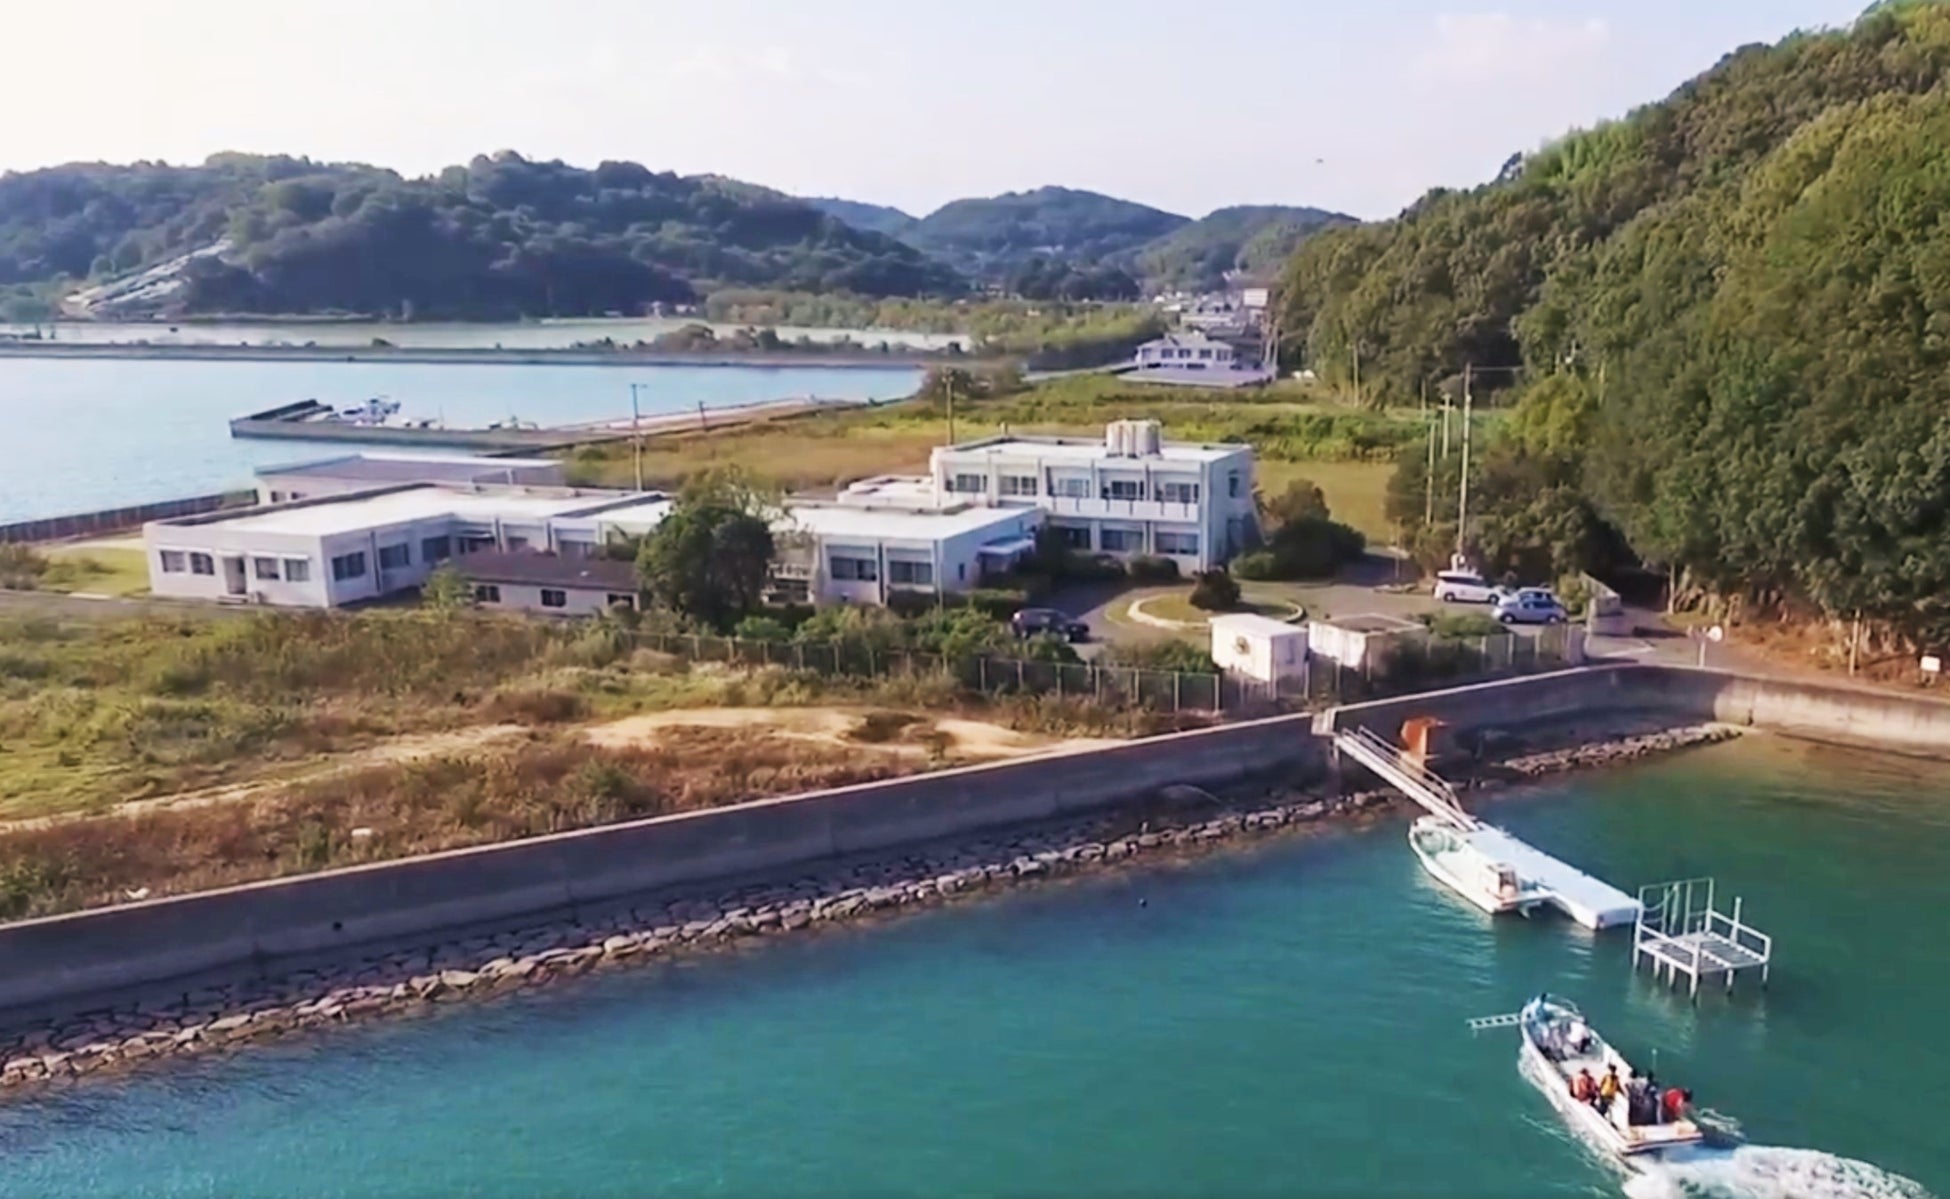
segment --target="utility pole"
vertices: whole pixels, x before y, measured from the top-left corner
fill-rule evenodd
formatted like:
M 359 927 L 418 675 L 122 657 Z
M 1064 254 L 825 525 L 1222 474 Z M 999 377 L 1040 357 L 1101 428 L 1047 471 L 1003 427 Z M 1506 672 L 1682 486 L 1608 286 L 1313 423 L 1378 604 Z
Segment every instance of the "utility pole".
M 1424 529 L 1433 525 L 1434 474 L 1436 467 L 1436 433 L 1433 415 L 1428 406 L 1427 383 L 1426 378 L 1422 384 L 1423 398 L 1423 411 L 1428 443 L 1427 467 L 1425 473 L 1425 508 Z
M 954 420 L 954 402 L 953 371 L 943 371 L 943 383 L 946 400 L 947 434 L 947 444 L 952 447 L 955 443 Z
M 1459 486 L 1459 507 L 1457 541 L 1457 552 L 1459 556 L 1466 551 L 1472 403 L 1472 367 L 1466 363 L 1464 374 L 1461 443 L 1461 474 Z
M 640 492 L 644 487 L 642 448 L 640 425 L 640 408 L 638 400 L 639 383 L 631 383 L 630 387 L 632 410 L 632 433 L 634 476 L 635 489 Z

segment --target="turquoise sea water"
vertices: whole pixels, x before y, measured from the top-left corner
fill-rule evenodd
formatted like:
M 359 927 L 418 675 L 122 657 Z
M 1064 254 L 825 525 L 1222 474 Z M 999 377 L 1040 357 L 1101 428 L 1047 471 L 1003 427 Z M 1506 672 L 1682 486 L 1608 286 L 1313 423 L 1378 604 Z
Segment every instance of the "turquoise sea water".
M 272 362 L 0 358 L 0 523 L 167 499 L 249 485 L 256 466 L 311 460 L 351 451 L 336 443 L 231 439 L 227 421 L 276 404 L 311 398 L 345 408 L 383 394 L 401 403 L 403 418 L 438 418 L 455 427 L 478 426 L 513 416 L 545 425 L 631 416 L 630 384 L 640 384 L 640 409 L 647 415 L 800 397 L 886 399 L 912 394 L 922 373 L 914 369 L 736 366 L 601 367 L 568 365 Z
M 1711 871 L 1747 897 L 1747 914 L 1779 940 L 1773 988 L 1691 1005 L 1627 970 L 1629 933 L 1594 937 L 1559 920 L 1489 922 L 1420 875 L 1396 822 L 1003 898 L 709 960 L 610 975 L 528 996 L 68 1091 L 0 1108 L 0 1196 L 891 1195 L 895 1196 L 1617 1195 L 1626 1182 L 1564 1133 L 1545 1100 L 1518 1077 L 1512 1033 L 1468 1034 L 1466 1017 L 1509 1010 L 1543 987 L 1577 998 L 1607 1035 L 1742 1124 L 1760 1148 L 1632 1194 L 1915 1195 L 1862 1161 L 1950 1194 L 1950 1046 L 1939 1017 L 1950 968 L 1942 943 L 1950 891 L 1950 772 L 1885 758 L 1756 741 L 1540 788 L 1495 804 L 1493 819 L 1622 884 Z

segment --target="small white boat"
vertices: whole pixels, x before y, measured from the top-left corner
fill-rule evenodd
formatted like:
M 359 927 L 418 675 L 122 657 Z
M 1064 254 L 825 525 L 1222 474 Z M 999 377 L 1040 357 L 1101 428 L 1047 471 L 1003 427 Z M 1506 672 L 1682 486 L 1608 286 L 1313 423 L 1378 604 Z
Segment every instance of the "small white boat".
M 1515 1021 L 1521 1030 L 1527 1072 L 1544 1090 L 1561 1115 L 1582 1138 L 1613 1153 L 1629 1164 L 1674 1149 L 1703 1143 L 1706 1133 L 1691 1117 L 1661 1122 L 1656 1095 L 1649 1110 L 1634 1111 L 1628 1095 L 1622 1091 L 1605 1112 L 1574 1096 L 1574 1085 L 1581 1072 L 1588 1071 L 1594 1080 L 1602 1080 L 1611 1069 L 1624 1084 L 1636 1079 L 1633 1066 L 1590 1027 L 1573 1003 L 1547 995 L 1541 995 L 1527 1003 Z
M 1531 908 L 1549 901 L 1552 893 L 1521 876 L 1513 863 L 1488 855 L 1467 832 L 1436 816 L 1423 816 L 1412 823 L 1408 836 L 1412 851 L 1431 875 L 1491 915 L 1513 912 L 1528 914 Z

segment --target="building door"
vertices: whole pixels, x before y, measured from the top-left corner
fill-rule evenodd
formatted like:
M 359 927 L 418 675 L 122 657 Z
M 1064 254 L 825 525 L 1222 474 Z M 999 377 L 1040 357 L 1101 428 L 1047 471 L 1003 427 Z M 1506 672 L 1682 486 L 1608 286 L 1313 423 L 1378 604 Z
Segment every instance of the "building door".
M 245 569 L 245 559 L 241 556 L 223 556 L 222 561 L 226 591 L 229 595 L 238 596 L 245 595 L 247 591 Z

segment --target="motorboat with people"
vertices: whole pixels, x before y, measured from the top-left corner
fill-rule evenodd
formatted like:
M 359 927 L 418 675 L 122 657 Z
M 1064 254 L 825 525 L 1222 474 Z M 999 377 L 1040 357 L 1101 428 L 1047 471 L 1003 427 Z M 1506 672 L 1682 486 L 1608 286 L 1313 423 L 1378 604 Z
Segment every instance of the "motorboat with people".
M 1598 1034 L 1572 1002 L 1543 993 L 1525 1005 L 1515 1020 L 1523 1039 L 1522 1053 L 1531 1074 L 1577 1133 L 1631 1164 L 1673 1149 L 1703 1144 L 1708 1134 L 1695 1117 L 1690 1091 L 1660 1083 L 1650 1071 L 1643 1074 Z
M 1414 821 L 1409 832 L 1410 847 L 1425 869 L 1435 878 L 1491 915 L 1518 912 L 1528 915 L 1531 909 L 1552 900 L 1552 892 L 1521 875 L 1514 862 L 1494 852 L 1494 844 L 1487 844 L 1477 835 L 1484 827 L 1458 828 L 1454 821 L 1426 815 Z

